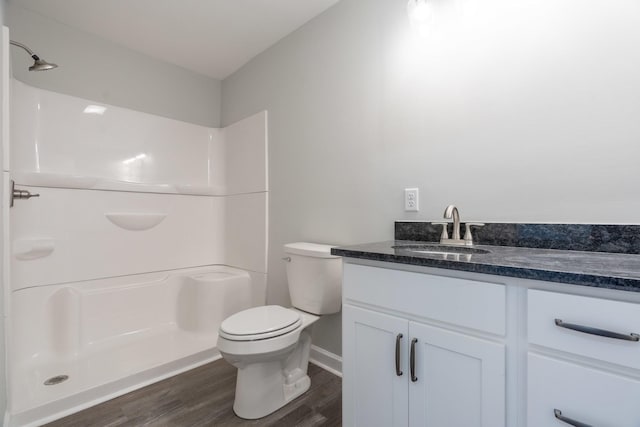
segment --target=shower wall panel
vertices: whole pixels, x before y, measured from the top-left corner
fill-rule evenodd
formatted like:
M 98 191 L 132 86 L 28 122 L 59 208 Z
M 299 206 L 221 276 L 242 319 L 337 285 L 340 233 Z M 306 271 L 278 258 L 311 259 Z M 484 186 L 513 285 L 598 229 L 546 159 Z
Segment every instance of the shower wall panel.
M 93 279 L 224 263 L 224 199 L 219 197 L 195 196 L 35 187 L 23 187 L 34 193 L 39 193 L 40 197 L 16 203 L 11 210 L 12 236 L 11 281 L 13 290 L 35 286 Z
M 226 232 L 225 255 L 225 264 L 259 273 L 267 273 L 268 205 L 268 160 L 268 145 L 267 112 L 261 112 L 222 129 L 225 148 L 226 170 L 225 179 L 227 194 L 225 205 L 225 228 Z
M 267 112 L 262 112 L 242 120 L 223 129 L 223 138 L 225 142 L 226 194 L 230 195 L 247 193 L 266 192 L 268 188 L 267 160 L 268 154 L 268 145 Z
M 12 135 L 11 166 L 14 173 L 20 175 L 38 173 L 50 178 L 62 176 L 97 178 L 102 181 L 117 181 L 191 188 L 210 187 L 211 191 L 220 194 L 224 192 L 224 154 L 219 130 L 152 115 L 31 87 L 13 79 L 12 84 Z
M 267 260 L 265 248 L 267 244 L 267 192 L 256 193 L 228 196 L 225 203 L 226 233 L 225 264 L 231 266 L 256 272 L 267 273 Z

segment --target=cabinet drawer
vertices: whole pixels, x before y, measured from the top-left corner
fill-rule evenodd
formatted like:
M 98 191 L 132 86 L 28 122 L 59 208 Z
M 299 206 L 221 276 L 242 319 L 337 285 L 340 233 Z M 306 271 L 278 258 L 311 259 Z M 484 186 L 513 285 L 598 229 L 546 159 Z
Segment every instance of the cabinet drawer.
M 640 423 L 640 383 L 637 379 L 629 378 L 530 353 L 528 359 L 528 401 L 527 418 L 529 427 L 556 426 L 568 426 L 572 424 L 560 422 L 554 415 L 554 409 L 560 410 L 562 415 L 590 426 L 607 427 L 638 427 Z
M 398 311 L 422 318 L 431 319 L 499 335 L 505 335 L 505 321 L 506 309 L 505 286 L 500 284 L 435 275 L 402 271 L 351 264 L 345 264 L 344 269 L 343 296 L 346 301 L 354 301 Z
M 560 319 L 565 324 L 584 326 L 617 333 L 623 336 L 629 336 L 633 333 L 640 334 L 640 304 L 622 302 L 536 290 L 528 290 L 528 338 L 530 343 L 548 347 L 634 368 L 640 369 L 640 341 L 628 341 L 623 339 L 609 338 L 569 329 L 556 325 L 556 319 Z

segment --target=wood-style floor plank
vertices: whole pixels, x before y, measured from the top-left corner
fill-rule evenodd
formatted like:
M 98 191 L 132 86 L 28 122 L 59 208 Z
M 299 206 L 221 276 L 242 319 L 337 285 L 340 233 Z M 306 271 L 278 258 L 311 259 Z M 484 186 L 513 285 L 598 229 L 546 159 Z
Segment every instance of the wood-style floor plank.
M 341 379 L 334 375 L 312 364 L 309 365 L 309 375 L 311 379 L 311 387 L 305 394 L 274 413 L 259 420 L 244 420 L 237 417 L 232 410 L 235 392 L 236 369 L 221 359 L 140 389 L 48 424 L 45 427 L 135 427 L 142 426 L 165 427 L 208 427 L 212 426 L 229 427 L 262 426 L 267 427 L 341 427 Z

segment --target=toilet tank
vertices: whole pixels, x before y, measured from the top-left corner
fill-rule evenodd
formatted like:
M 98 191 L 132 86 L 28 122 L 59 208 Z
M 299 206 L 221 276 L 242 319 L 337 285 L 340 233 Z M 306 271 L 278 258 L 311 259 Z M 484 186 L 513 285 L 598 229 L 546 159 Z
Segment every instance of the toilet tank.
M 331 255 L 330 250 L 333 246 L 313 243 L 299 242 L 284 245 L 284 250 L 290 260 L 286 266 L 287 280 L 293 307 L 317 315 L 336 313 L 341 310 L 342 284 L 342 257 Z

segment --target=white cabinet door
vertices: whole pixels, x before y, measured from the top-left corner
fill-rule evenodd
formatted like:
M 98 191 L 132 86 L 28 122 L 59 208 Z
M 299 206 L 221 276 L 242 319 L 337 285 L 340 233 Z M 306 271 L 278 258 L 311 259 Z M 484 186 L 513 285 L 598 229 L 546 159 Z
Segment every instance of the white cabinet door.
M 530 353 L 528 357 L 528 408 L 527 413 L 528 427 L 552 427 L 570 426 L 571 422 L 562 422 L 555 417 L 554 410 L 559 410 L 562 416 L 589 426 L 608 427 L 640 427 L 640 380 L 610 373 L 541 355 Z
M 408 357 L 407 353 L 408 325 L 407 320 L 347 305 L 343 305 L 343 425 L 351 427 L 384 427 L 407 426 L 408 410 Z M 396 374 L 396 344 L 399 334 L 403 334 L 399 341 L 400 352 L 399 356 L 401 375 Z
M 503 427 L 505 423 L 505 345 L 410 321 L 409 330 L 409 344 L 415 338 L 415 378 L 409 378 L 409 426 L 442 427 L 462 426 L 467 427 Z

